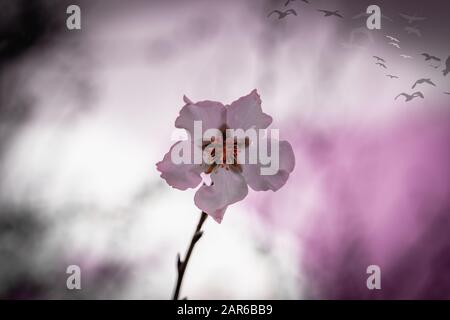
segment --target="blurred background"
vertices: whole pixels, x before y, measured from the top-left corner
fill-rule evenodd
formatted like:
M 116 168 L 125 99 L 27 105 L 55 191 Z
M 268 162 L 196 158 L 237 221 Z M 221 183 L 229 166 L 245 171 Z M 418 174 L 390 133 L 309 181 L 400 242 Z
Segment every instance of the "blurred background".
M 173 126 L 186 94 L 192 100 L 216 100 L 227 104 L 257 88 L 262 100 L 263 110 L 275 119 L 271 127 L 280 129 L 281 138 L 291 142 L 296 156 L 296 167 L 286 185 L 277 192 L 251 192 L 245 200 L 229 207 L 221 225 L 208 218 L 187 270 L 181 295 L 193 299 L 449 299 L 450 295 L 450 77 L 443 74 L 450 51 L 450 2 L 443 0 L 421 1 L 335 1 L 327 0 L 289 1 L 116 1 L 0 0 L 0 299 L 170 299 L 176 277 L 175 258 L 178 251 L 184 254 L 200 213 L 193 203 L 195 190 L 181 191 L 169 187 L 159 176 L 155 166 L 180 134 Z M 370 4 L 379 4 L 383 15 L 381 30 L 367 30 L 364 12 Z M 81 291 L 66 289 L 66 267 L 73 264 L 81 267 Z M 66 8 L 73 3 L 81 7 L 81 30 L 66 29 Z M 373 264 L 381 266 L 381 290 L 366 289 L 366 267 Z M 407 102 L 397 94 L 421 91 L 424 96 Z M 281 19 L 272 10 L 294 9 L 296 13 Z M 344 17 L 326 17 L 317 9 L 336 10 Z M 423 84 L 410 88 L 419 78 L 430 78 L 435 85 Z M 399 14 L 426 18 L 411 23 Z M 386 68 L 376 64 L 374 55 L 383 58 Z M 399 48 L 391 44 L 386 35 L 396 37 Z M 424 52 L 441 59 L 425 60 Z

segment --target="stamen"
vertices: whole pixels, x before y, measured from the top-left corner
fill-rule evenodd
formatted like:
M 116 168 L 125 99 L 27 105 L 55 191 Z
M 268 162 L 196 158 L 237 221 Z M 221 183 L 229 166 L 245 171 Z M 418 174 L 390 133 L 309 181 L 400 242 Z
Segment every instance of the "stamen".
M 238 141 L 237 137 L 230 138 L 226 138 L 225 134 L 226 130 L 225 126 L 222 131 L 223 137 L 222 141 L 221 150 L 222 154 L 216 154 L 216 149 L 214 146 L 215 142 L 218 140 L 216 136 L 212 136 L 209 141 L 204 140 L 202 148 L 204 151 L 207 147 L 211 147 L 211 150 L 208 155 L 208 159 L 211 164 L 204 173 L 209 174 L 213 172 L 217 173 L 219 168 L 224 168 L 228 171 L 231 170 L 237 172 L 242 172 L 242 168 L 238 161 L 239 152 L 241 152 L 241 148 L 245 148 L 250 145 L 250 141 L 247 136 L 244 141 Z

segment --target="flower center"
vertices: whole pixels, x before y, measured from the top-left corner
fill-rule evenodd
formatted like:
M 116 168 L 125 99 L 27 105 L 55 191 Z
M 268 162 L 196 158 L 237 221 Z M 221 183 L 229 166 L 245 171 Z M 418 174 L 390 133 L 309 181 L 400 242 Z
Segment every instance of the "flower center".
M 214 137 L 212 137 L 210 141 L 205 140 L 203 143 L 202 150 L 207 153 L 208 159 L 208 165 L 209 165 L 205 171 L 206 174 L 213 173 L 211 172 L 216 171 L 220 168 L 225 168 L 225 170 L 232 170 L 238 172 L 243 172 L 240 164 L 238 161 L 238 155 L 248 146 L 250 142 L 246 137 L 244 142 L 239 142 L 236 137 L 227 138 L 225 134 L 225 129 L 222 132 L 222 139 Z

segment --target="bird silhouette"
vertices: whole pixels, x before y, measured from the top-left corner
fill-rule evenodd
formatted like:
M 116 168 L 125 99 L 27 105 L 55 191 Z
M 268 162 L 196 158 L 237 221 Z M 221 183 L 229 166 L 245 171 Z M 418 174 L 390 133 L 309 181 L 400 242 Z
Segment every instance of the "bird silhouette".
M 390 40 L 394 42 L 400 42 L 398 39 L 389 35 L 386 35 L 386 37 Z
M 385 64 L 386 61 L 384 59 L 377 56 L 373 56 L 373 58 L 374 58 L 378 61 L 384 62 Z
M 400 47 L 398 43 L 394 42 L 390 42 L 387 44 L 389 44 L 399 49 L 400 49 Z
M 371 14 L 364 12 L 362 12 L 352 17 L 352 19 L 359 19 L 364 17 L 366 18 L 370 16 Z M 393 21 L 394 20 L 389 17 L 382 14 L 381 17 L 382 18 L 387 20 L 393 22 Z
M 290 2 L 296 1 L 294 0 L 287 0 L 287 1 L 284 6 L 288 6 Z M 309 1 L 307 0 L 300 0 L 302 1 L 309 4 Z
M 444 92 L 444 94 L 449 95 L 450 95 L 450 92 Z
M 378 62 L 377 64 L 376 62 L 376 65 L 380 65 L 379 66 L 384 68 L 387 69 L 386 65 L 382 63 Z
M 408 26 L 403 29 L 409 34 L 414 34 L 418 36 L 419 37 L 421 37 L 421 33 L 419 29 L 415 27 L 412 27 Z
M 405 97 L 405 102 L 407 102 L 417 97 L 421 97 L 423 100 L 424 96 L 421 92 L 417 91 L 410 95 L 411 94 L 404 93 L 400 93 L 400 94 L 396 96 L 394 100 L 396 100 L 398 97 L 403 96 Z
M 386 75 L 386 76 L 392 79 L 397 79 L 400 77 L 393 75 L 390 74 Z
M 412 59 L 412 56 L 407 55 L 403 54 L 401 54 L 400 57 L 407 59 Z
M 341 14 L 337 13 L 340 11 L 338 10 L 333 11 L 325 10 L 317 10 L 320 12 L 324 13 L 325 18 L 326 17 L 330 16 L 334 16 L 342 18 L 344 18 Z
M 425 83 L 429 84 L 433 86 L 436 86 L 431 80 L 430 78 L 423 78 L 418 80 L 413 84 L 412 88 L 413 90 L 416 86 L 416 85 Z
M 446 61 L 445 63 L 446 67 L 443 71 L 443 75 L 446 76 L 450 71 L 450 56 L 449 56 Z
M 414 22 L 421 21 L 425 20 L 426 18 L 424 17 L 412 16 L 400 13 L 399 15 L 410 23 L 410 24 Z
M 433 60 L 437 61 L 441 61 L 441 59 L 435 56 L 433 56 L 427 53 L 422 53 L 421 55 L 425 57 L 425 61 Z
M 290 14 L 297 16 L 297 12 L 293 9 L 289 9 L 287 10 L 283 11 L 285 12 L 278 10 L 273 10 L 272 13 L 271 11 L 267 17 L 270 17 L 272 14 L 277 13 L 278 15 L 278 19 L 280 19 L 284 18 Z

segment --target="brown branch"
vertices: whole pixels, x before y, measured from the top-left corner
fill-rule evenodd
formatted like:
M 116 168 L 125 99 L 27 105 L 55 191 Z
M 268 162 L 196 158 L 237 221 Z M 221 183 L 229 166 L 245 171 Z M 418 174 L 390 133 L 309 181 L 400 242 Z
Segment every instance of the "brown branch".
M 185 259 L 182 261 L 179 252 L 177 255 L 177 268 L 178 274 L 177 281 L 173 296 L 173 300 L 178 300 L 180 290 L 183 279 L 184 274 L 192 252 L 195 245 L 202 236 L 204 231 L 201 231 L 202 226 L 208 215 L 204 212 L 202 212 L 198 223 L 195 231 L 192 237 Z

